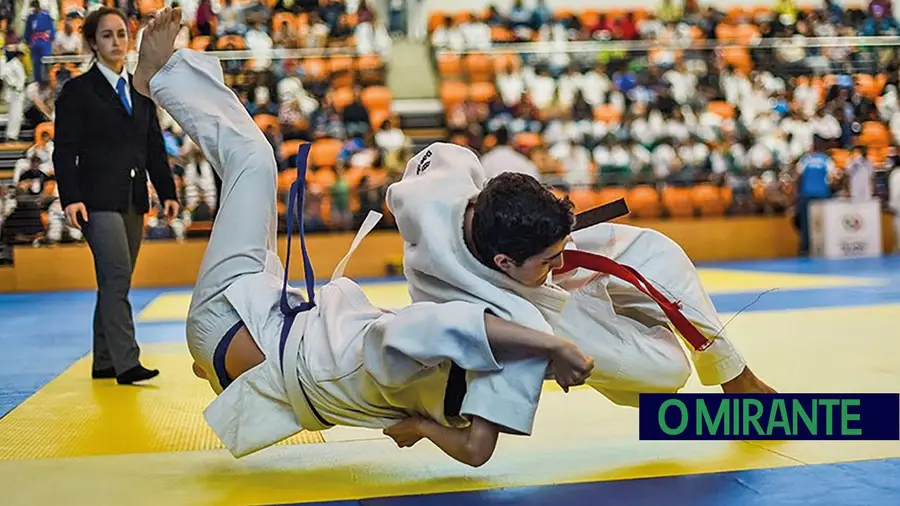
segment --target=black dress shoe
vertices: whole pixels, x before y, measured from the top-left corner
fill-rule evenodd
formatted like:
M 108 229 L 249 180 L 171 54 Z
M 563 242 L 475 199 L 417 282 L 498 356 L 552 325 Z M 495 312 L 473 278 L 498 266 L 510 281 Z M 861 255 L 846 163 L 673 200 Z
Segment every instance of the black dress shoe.
M 92 370 L 92 379 L 111 379 L 116 377 L 115 369 L 112 367 L 104 369 L 96 369 Z
M 118 385 L 129 385 L 136 382 L 147 380 L 159 375 L 159 371 L 147 369 L 141 365 L 138 365 L 121 374 L 116 377 Z

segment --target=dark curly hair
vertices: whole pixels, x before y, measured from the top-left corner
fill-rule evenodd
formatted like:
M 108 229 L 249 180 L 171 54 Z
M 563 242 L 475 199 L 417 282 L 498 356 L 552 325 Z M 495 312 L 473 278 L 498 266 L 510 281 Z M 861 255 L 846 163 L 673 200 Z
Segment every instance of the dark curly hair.
M 516 265 L 520 265 L 528 259 L 564 239 L 571 233 L 575 222 L 574 205 L 567 197 L 558 198 L 534 178 L 524 174 L 507 172 L 490 179 L 474 201 L 473 209 L 472 234 L 477 259 L 485 265 L 499 271 L 493 259 L 498 254 L 508 255 Z

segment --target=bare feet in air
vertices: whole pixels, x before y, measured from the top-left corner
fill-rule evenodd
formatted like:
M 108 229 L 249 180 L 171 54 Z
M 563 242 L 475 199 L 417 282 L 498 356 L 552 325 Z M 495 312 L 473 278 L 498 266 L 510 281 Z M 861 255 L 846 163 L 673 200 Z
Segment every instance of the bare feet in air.
M 150 97 L 149 84 L 153 77 L 168 61 L 174 52 L 174 43 L 181 27 L 182 13 L 180 8 L 166 8 L 155 15 L 143 32 L 139 56 L 138 65 L 134 73 L 134 88 L 144 96 Z
M 773 394 L 777 393 L 774 389 L 761 380 L 746 366 L 743 371 L 734 379 L 722 385 L 723 392 L 727 394 Z

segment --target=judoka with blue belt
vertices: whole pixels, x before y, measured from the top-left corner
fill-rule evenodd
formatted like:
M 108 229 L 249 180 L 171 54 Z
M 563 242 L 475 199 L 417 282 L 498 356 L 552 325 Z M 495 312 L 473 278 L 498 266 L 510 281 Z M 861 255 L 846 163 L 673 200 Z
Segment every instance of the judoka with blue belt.
M 593 365 L 570 341 L 508 322 L 494 315 L 487 305 L 462 302 L 420 303 L 393 312 L 372 306 L 358 285 L 341 274 L 350 255 L 381 215 L 372 213 L 329 282 L 314 294 L 314 277 L 303 240 L 302 207 L 308 143 L 298 153 L 298 179 L 291 188 L 288 229 L 298 217 L 307 293 L 291 288 L 276 251 L 276 165 L 270 146 L 234 93 L 224 85 L 219 59 L 207 53 L 172 49 L 181 21 L 181 9 L 167 9 L 158 14 L 145 30 L 133 85 L 167 111 L 201 149 L 222 180 L 221 203 L 193 293 L 185 330 L 196 376 L 208 381 L 217 396 L 204 412 L 208 424 L 234 456 L 241 457 L 270 446 L 301 431 L 323 431 L 337 425 L 382 429 L 403 447 L 427 438 L 453 458 L 476 467 L 491 458 L 499 433 L 530 435 L 538 400 L 535 390 L 544 377 L 518 376 L 515 363 L 526 360 L 549 365 L 563 388 L 583 384 Z

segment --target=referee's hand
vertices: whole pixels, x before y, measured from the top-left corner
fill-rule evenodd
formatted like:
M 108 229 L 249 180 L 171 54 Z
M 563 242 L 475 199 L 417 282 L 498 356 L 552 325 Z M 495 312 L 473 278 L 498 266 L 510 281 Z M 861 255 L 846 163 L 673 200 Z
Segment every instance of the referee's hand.
M 164 203 L 164 214 L 167 221 L 171 221 L 175 219 L 178 215 L 180 207 L 179 203 L 175 200 L 166 200 Z
M 79 216 L 84 223 L 88 222 L 88 216 L 86 206 L 80 202 L 70 204 L 65 208 L 64 212 L 68 222 L 72 226 L 80 230 L 81 230 L 81 221 L 79 221 Z

